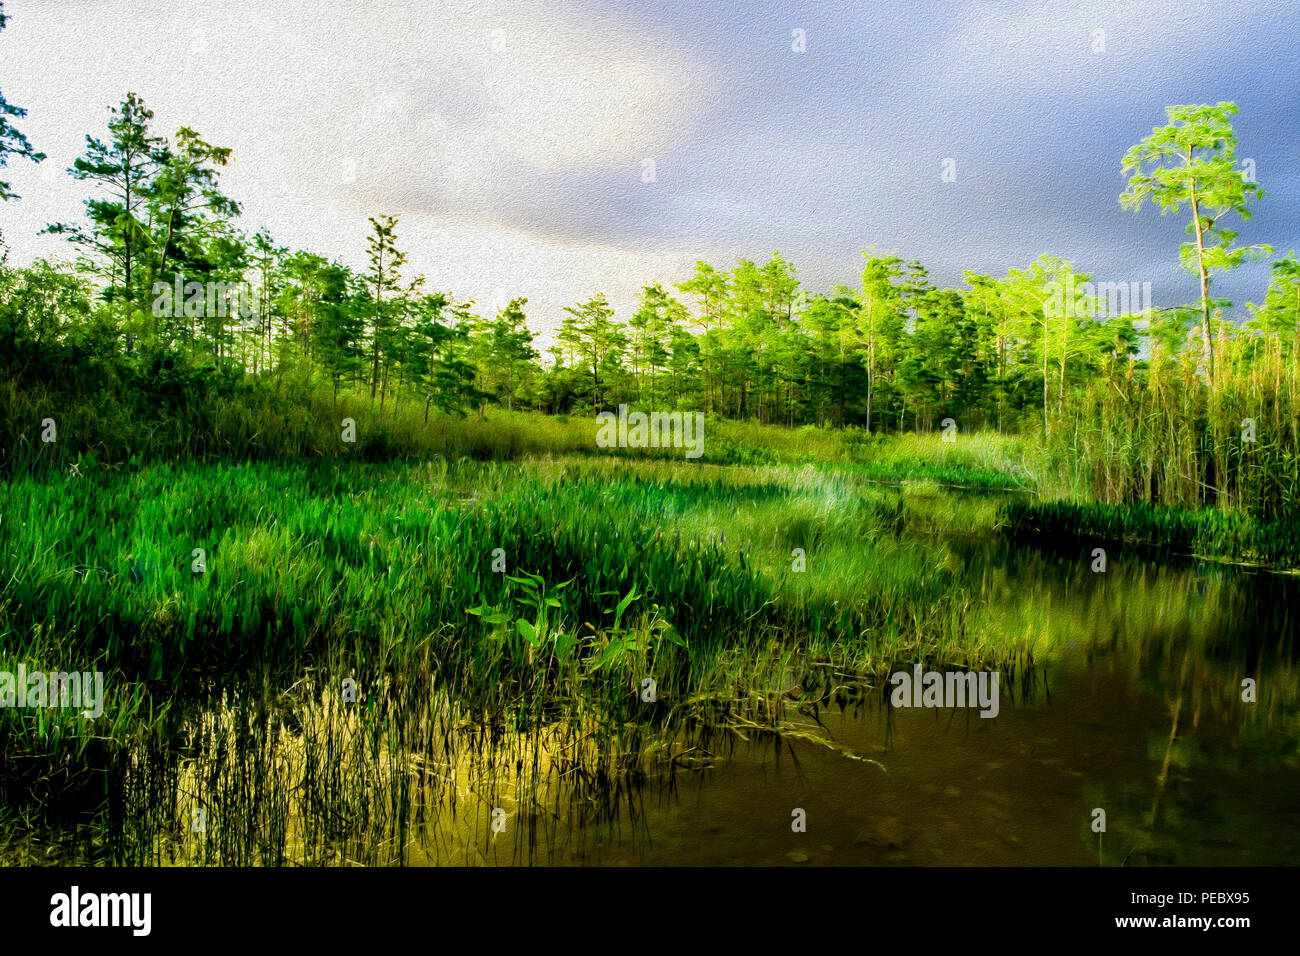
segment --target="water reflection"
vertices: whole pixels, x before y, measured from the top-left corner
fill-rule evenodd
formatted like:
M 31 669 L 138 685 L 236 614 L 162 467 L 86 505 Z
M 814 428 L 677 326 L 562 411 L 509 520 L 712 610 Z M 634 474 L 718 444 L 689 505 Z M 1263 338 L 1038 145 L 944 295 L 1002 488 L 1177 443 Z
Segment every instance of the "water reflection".
M 180 720 L 182 746 L 140 747 L 110 785 L 115 795 L 107 841 L 91 845 L 83 829 L 54 839 L 58 854 L 32 852 L 27 862 L 89 859 L 129 863 L 498 865 L 502 864 L 1183 865 L 1293 864 L 1300 856 L 1300 677 L 1293 662 L 1300 580 L 1197 562 L 1157 562 L 1144 555 L 1109 554 L 1105 573 L 1095 573 L 1087 544 L 1035 550 L 995 541 L 951 537 L 944 544 L 973 594 L 971 630 L 1002 674 L 1000 714 L 987 720 L 973 708 L 892 708 L 883 679 L 861 680 L 810 661 L 773 678 L 771 695 L 710 702 L 664 741 L 649 728 L 603 738 L 595 715 L 578 716 L 521 736 L 504 720 L 485 723 L 432 694 L 413 707 L 410 695 L 345 713 L 308 682 L 294 694 L 248 695 Z M 1105 832 L 1092 830 L 1096 810 L 1105 810 Z M 1254 702 L 1243 701 L 1245 680 L 1254 680 Z

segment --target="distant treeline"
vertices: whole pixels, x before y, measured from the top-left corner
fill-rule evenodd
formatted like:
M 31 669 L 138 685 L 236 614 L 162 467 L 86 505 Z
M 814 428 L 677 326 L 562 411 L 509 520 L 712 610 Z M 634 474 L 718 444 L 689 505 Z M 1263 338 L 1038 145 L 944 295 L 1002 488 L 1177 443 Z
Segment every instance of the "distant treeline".
M 410 274 L 393 217 L 373 218 L 365 270 L 278 245 L 264 229 L 250 236 L 239 227 L 240 205 L 221 191 L 220 174 L 231 154 L 184 127 L 169 142 L 151 130 L 152 112 L 131 93 L 68 171 L 90 189 L 84 222 L 49 225 L 78 251 L 77 261 L 15 268 L 0 257 L 0 394 L 11 406 L 1 417 L 11 451 L 40 405 L 84 399 L 177 413 L 183 431 L 204 403 L 255 395 L 250 407 L 282 407 L 328 393 L 331 406 L 362 396 L 382 417 L 484 414 L 486 407 L 585 415 L 622 403 L 643 409 L 690 410 L 763 423 L 859 428 L 869 432 L 990 429 L 1042 435 L 1081 497 L 1289 510 L 1298 472 L 1300 360 L 1300 264 L 1293 253 L 1274 262 L 1272 282 L 1245 322 L 1228 321 L 1209 290 L 1211 275 L 1272 251 L 1266 247 L 1235 247 L 1225 225 L 1261 194 L 1250 172 L 1235 165 L 1230 105 L 1169 108 L 1170 123 L 1128 152 L 1125 205 L 1192 210 L 1182 262 L 1201 280 L 1202 297 L 1191 305 L 1152 308 L 1141 276 L 1103 283 L 1050 255 L 1000 277 L 966 272 L 966 289 L 936 288 L 922 264 L 870 248 L 857 282 L 810 294 L 781 254 L 724 270 L 702 261 L 674 287 L 646 284 L 635 312 L 619 319 L 602 293 L 567 307 L 548 358 L 539 355 L 521 296 L 489 313 Z

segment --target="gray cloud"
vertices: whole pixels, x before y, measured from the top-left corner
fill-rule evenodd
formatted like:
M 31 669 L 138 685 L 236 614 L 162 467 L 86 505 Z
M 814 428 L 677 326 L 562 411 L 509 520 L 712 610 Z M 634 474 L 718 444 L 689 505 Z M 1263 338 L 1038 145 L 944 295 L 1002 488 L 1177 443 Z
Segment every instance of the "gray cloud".
M 675 281 L 697 256 L 725 264 L 781 249 L 813 288 L 856 280 L 862 248 L 874 242 L 925 262 L 938 282 L 960 283 L 963 268 L 1002 273 L 1049 251 L 1100 277 L 1151 279 L 1163 299 L 1194 296 L 1192 280 L 1175 272 L 1182 219 L 1120 210 L 1120 156 L 1162 120 L 1165 104 L 1236 100 L 1242 155 L 1252 157 L 1268 196 L 1241 237 L 1287 249 L 1300 246 L 1295 43 L 1300 12 L 1290 3 L 978 2 L 929 9 L 912 3 L 709 5 L 677 0 L 639 8 L 620 3 L 306 3 L 139 3 L 8 0 L 13 27 L 0 38 L 5 94 L 33 111 L 24 129 L 61 169 L 79 152 L 83 133 L 103 129 L 104 108 L 132 88 L 146 97 L 166 131 L 184 123 L 237 152 L 227 185 L 246 205 L 251 229 L 264 222 L 279 238 L 361 264 L 366 215 L 400 213 L 415 268 L 487 301 L 508 281 L 531 298 L 541 325 L 553 325 L 563 305 L 602 288 L 625 309 L 643 280 Z M 4 210 L 6 237 L 22 256 L 50 250 L 34 233 L 44 222 L 77 214 L 80 191 L 14 165 L 12 178 L 25 200 Z M 1238 302 L 1261 297 L 1267 269 L 1257 265 L 1223 280 L 1218 291 Z M 943 159 L 956 160 L 957 182 L 940 181 Z M 806 53 L 790 49 L 793 30 L 804 30 Z M 646 159 L 654 160 L 655 182 L 641 181 Z M 159 56 L 180 39 L 186 57 Z

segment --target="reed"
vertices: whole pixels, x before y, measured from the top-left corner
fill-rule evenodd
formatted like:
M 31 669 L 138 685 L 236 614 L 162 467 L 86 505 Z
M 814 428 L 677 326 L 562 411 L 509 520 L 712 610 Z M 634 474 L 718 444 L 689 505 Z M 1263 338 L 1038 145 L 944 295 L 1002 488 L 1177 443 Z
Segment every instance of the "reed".
M 342 461 L 159 464 L 136 470 L 99 467 L 0 484 L 0 639 L 11 661 L 105 670 L 110 710 L 92 737 L 73 717 L 0 710 L 1 769 L 10 805 L 63 807 L 96 818 L 97 854 L 118 861 L 161 861 L 175 854 L 203 862 L 325 861 L 324 848 L 348 833 L 344 854 L 401 843 L 413 800 L 411 758 L 454 764 L 464 753 L 541 743 L 591 781 L 635 778 L 667 741 L 735 719 L 781 725 L 768 697 L 797 660 L 808 693 L 834 690 L 818 673 L 878 673 L 899 656 L 968 656 L 965 595 L 939 541 L 925 533 L 911 492 L 874 484 L 853 470 L 784 465 L 738 470 L 695 462 L 584 457 L 511 463 L 461 461 L 387 465 Z M 204 810 L 210 828 L 201 839 L 184 826 L 195 809 Z M 339 704 L 344 677 L 364 690 L 358 704 Z M 639 694 L 646 678 L 655 680 L 660 706 L 647 707 Z M 130 799 L 104 806 L 105 788 Z

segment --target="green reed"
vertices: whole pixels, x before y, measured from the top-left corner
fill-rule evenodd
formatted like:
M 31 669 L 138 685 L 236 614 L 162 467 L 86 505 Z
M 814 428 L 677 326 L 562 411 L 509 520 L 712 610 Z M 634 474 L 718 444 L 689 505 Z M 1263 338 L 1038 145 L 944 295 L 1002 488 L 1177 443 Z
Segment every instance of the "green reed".
M 45 480 L 21 479 L 0 487 L 0 639 L 11 659 L 61 669 L 104 668 L 109 711 L 90 742 L 77 717 L 0 711 L 9 805 L 25 807 L 56 778 L 79 783 L 70 805 L 84 815 L 105 812 L 95 793 L 129 794 L 139 805 L 110 807 L 99 834 L 111 859 L 158 859 L 160 843 L 123 831 L 127 817 L 174 835 L 173 851 L 201 861 L 271 862 L 287 857 L 315 860 L 338 835 L 408 825 L 410 755 L 454 751 L 449 741 L 475 727 L 488 751 L 550 733 L 547 754 L 566 748 L 577 779 L 611 780 L 645 771 L 644 759 L 689 724 L 701 732 L 726 687 L 739 709 L 753 709 L 793 661 L 823 661 L 867 673 L 902 655 L 964 653 L 966 601 L 938 542 L 903 530 L 925 494 L 875 486 L 856 473 L 777 465 L 741 473 L 698 463 L 579 458 L 526 463 L 367 464 L 336 462 L 159 465 L 136 471 L 93 468 Z M 345 676 L 364 689 L 365 713 L 333 705 Z M 290 779 L 300 780 L 311 802 L 297 807 L 262 790 L 282 791 Z M 215 837 L 198 838 L 183 826 L 195 809 L 203 810 Z M 639 694 L 647 677 L 656 683 L 660 706 L 646 707 Z M 283 695 L 310 685 L 311 697 L 290 707 Z

